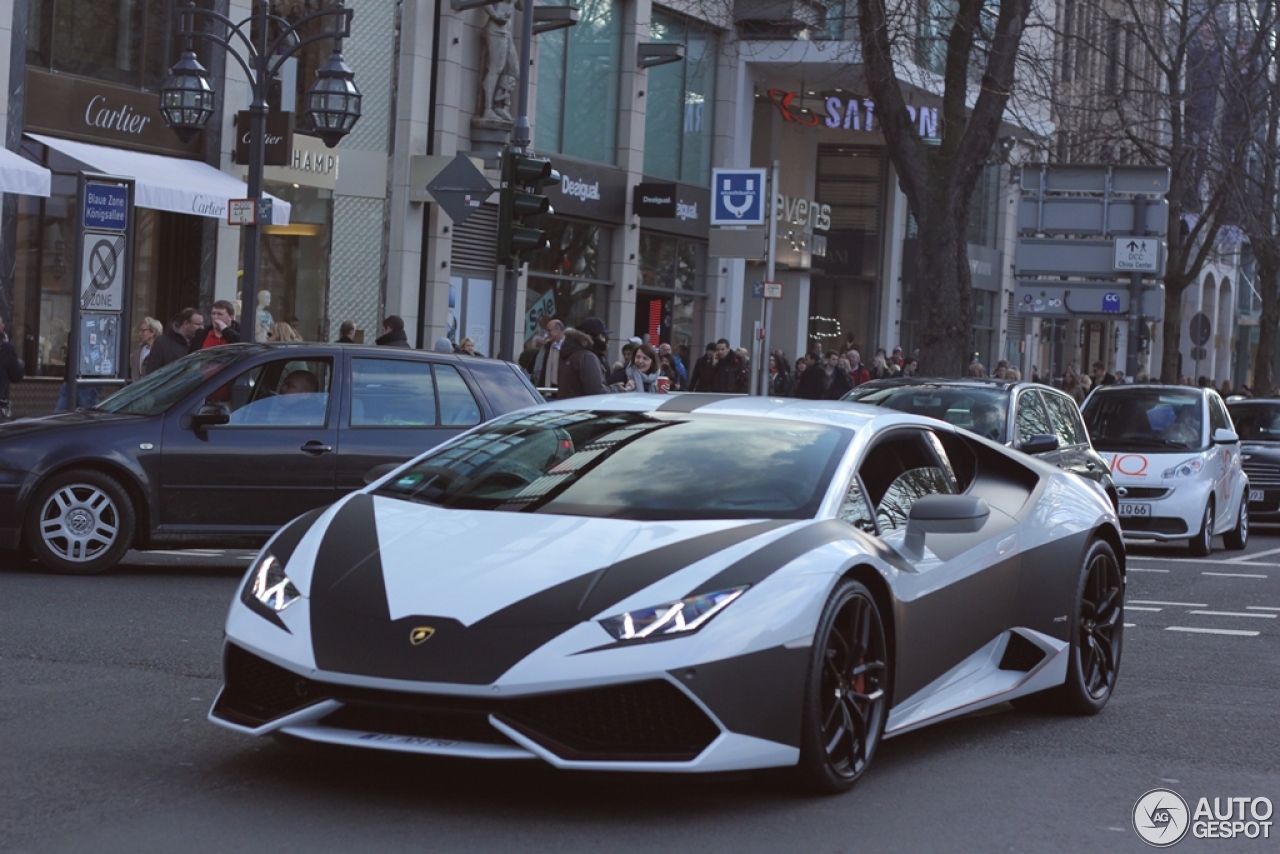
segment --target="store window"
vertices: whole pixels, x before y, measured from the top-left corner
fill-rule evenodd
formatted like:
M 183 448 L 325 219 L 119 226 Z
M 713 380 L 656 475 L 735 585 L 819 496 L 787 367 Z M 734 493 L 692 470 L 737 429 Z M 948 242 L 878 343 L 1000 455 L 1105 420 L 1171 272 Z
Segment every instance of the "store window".
M 307 92 L 314 83 L 316 72 L 330 56 L 334 44 L 326 38 L 305 45 L 283 63 L 278 77 L 273 81 L 268 100 L 272 109 L 294 112 L 295 132 L 309 133 L 315 129 L 305 107 Z M 334 7 L 338 0 L 270 0 L 271 12 L 294 25 L 303 18 L 315 12 Z M 313 19 L 297 29 L 302 40 L 322 35 L 333 28 L 333 18 Z
M 537 99 L 535 112 L 534 141 L 539 152 L 556 152 L 590 161 L 613 164 L 615 157 L 621 64 L 622 4 L 619 0 L 574 0 L 580 11 L 579 23 L 571 28 L 544 33 L 538 37 Z M 568 5 L 568 0 L 555 0 L 548 5 Z
M 469 338 L 476 344 L 476 353 L 482 356 L 492 352 L 491 329 L 493 310 L 494 281 L 492 274 L 472 274 L 464 271 L 450 277 L 448 316 L 446 335 L 455 347 L 460 346 L 464 338 Z
M 679 16 L 655 8 L 652 15 L 651 38 L 654 42 L 678 43 L 686 45 L 685 61 L 658 66 L 649 70 L 645 133 L 645 170 L 647 175 L 702 185 L 709 184 L 710 174 L 712 128 L 718 36 L 713 32 L 700 27 Z
M 267 328 L 275 321 L 286 321 L 307 341 L 323 341 L 329 337 L 325 327 L 330 253 L 330 227 L 332 220 L 332 192 L 326 189 L 267 181 L 266 191 L 292 204 L 290 223 L 284 226 L 268 225 L 262 227 L 259 281 L 260 328 Z M 264 307 L 261 295 L 264 290 L 271 296 Z
M 608 279 L 610 230 L 598 225 L 554 218 L 548 230 L 550 246 L 538 254 L 529 267 L 526 302 L 525 347 L 529 343 L 544 319 L 557 318 L 572 328 L 588 317 L 607 317 L 611 283 Z
M 24 141 L 20 153 L 52 170 L 51 197 L 18 196 L 14 307 L 9 333 L 31 377 L 61 377 L 64 373 L 75 278 L 74 272 L 77 174 L 83 165 L 35 142 Z M 202 223 L 200 218 L 137 207 L 135 214 L 132 309 L 129 329 L 135 330 L 146 315 L 165 323 L 184 307 L 198 305 Z
M 700 335 L 706 292 L 706 243 L 647 231 L 642 231 L 640 236 L 639 283 L 634 334 L 654 344 L 669 343 L 686 361 L 695 349 L 695 338 Z
M 159 88 L 169 67 L 177 58 L 174 35 L 179 4 L 168 0 L 30 0 L 28 15 L 29 32 L 26 64 L 61 72 L 143 88 Z

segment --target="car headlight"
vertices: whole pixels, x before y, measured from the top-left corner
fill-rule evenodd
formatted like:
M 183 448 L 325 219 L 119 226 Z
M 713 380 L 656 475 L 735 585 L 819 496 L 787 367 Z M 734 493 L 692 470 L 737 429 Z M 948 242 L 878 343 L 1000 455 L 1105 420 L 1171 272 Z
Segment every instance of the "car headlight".
M 1162 474 L 1162 478 L 1167 479 L 1186 477 L 1192 477 L 1199 474 L 1203 467 L 1203 460 L 1200 458 L 1193 458 L 1180 463 L 1166 470 Z
M 618 640 L 636 640 L 685 633 L 695 631 L 748 590 L 749 585 L 691 596 L 681 600 L 653 607 L 640 609 L 601 619 L 600 624 Z
M 301 598 L 300 593 L 285 573 L 283 564 L 270 552 L 265 552 L 252 572 L 249 583 L 249 594 L 260 603 L 275 612 L 280 612 Z

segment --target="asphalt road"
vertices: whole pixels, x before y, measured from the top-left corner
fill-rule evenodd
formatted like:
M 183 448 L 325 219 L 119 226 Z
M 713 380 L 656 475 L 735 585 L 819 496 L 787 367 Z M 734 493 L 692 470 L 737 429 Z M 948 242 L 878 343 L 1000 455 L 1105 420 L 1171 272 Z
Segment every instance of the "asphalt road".
M 848 795 L 818 799 L 794 795 L 767 776 L 676 777 L 561 773 L 535 763 L 475 764 L 329 750 L 302 750 L 239 736 L 208 724 L 204 717 L 219 685 L 219 653 L 224 612 L 248 560 L 247 553 L 132 555 L 125 566 L 98 578 L 46 576 L 30 565 L 0 565 L 0 852 L 210 852 L 662 852 L 1122 852 L 1150 850 L 1131 829 L 1134 802 L 1149 789 L 1168 786 L 1187 799 L 1265 796 L 1280 804 L 1280 536 L 1257 531 L 1247 553 L 1216 551 L 1209 561 L 1189 561 L 1174 547 L 1131 548 L 1126 641 L 1118 690 L 1100 717 L 1076 719 L 1031 715 L 1004 706 L 884 742 L 869 775 Z M 1270 840 L 1182 840 L 1175 851 L 1278 851 L 1279 814 Z

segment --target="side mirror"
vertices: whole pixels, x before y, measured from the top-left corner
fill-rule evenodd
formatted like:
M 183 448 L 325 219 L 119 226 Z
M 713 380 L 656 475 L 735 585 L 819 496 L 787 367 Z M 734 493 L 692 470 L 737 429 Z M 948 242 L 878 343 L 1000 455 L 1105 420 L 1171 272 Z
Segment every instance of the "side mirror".
M 1214 430 L 1212 440 L 1214 444 L 1239 444 L 1240 438 L 1236 432 L 1223 428 L 1218 428 Z
M 1030 455 L 1036 455 L 1053 451 L 1058 450 L 1059 446 L 1058 438 L 1054 435 L 1050 434 L 1036 434 L 1020 444 L 1019 450 Z
M 194 413 L 190 417 L 190 423 L 193 429 L 200 430 L 212 426 L 227 425 L 230 421 L 230 413 L 226 407 L 213 404 L 204 404 Z
M 366 485 L 371 484 L 403 465 L 401 461 L 381 464 L 370 469 L 365 473 L 363 478 Z
M 904 550 L 909 558 L 920 559 L 923 555 L 926 534 L 954 534 L 975 533 L 982 529 L 990 515 L 990 509 L 983 499 L 961 495 L 928 495 L 917 500 L 910 510 L 904 540 Z

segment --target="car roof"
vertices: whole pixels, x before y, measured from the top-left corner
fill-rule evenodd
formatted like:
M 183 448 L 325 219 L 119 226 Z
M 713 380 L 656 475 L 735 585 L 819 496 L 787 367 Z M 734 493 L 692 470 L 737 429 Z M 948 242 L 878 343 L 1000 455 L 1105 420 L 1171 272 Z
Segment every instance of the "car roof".
M 1026 380 L 1014 380 L 990 378 L 894 377 L 875 380 L 857 386 L 854 391 L 867 388 L 885 388 L 908 387 L 933 388 L 952 388 L 1009 392 L 1017 388 L 1032 388 L 1062 393 L 1060 390 L 1047 385 Z
M 1155 391 L 1165 393 L 1177 392 L 1192 393 L 1203 395 L 1210 392 L 1217 394 L 1216 390 L 1208 388 L 1173 384 L 1150 383 L 1142 384 L 1120 384 L 1094 386 L 1092 391 L 1096 393 L 1114 393 L 1119 391 L 1142 390 Z
M 389 347 L 370 344 L 354 344 L 331 342 L 260 342 L 219 345 L 219 349 L 244 351 L 246 357 L 269 352 L 302 349 L 324 352 L 338 352 L 347 351 L 367 355 L 390 356 L 402 356 L 407 355 L 414 358 L 428 358 L 439 361 L 468 362 L 480 362 L 514 364 L 503 360 L 431 350 Z

